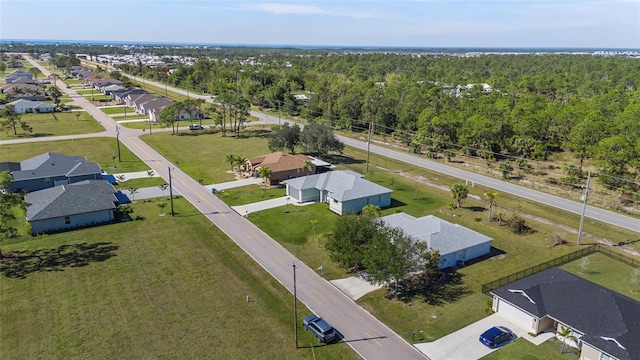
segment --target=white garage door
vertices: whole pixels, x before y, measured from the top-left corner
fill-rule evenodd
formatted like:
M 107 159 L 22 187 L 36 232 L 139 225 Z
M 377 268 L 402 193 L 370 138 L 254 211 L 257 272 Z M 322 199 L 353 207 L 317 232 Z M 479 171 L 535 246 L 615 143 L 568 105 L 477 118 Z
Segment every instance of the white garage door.
M 509 320 L 515 323 L 528 331 L 532 331 L 533 329 L 534 318 L 533 317 L 518 309 L 510 304 L 500 300 L 498 304 L 498 308 L 497 312 Z

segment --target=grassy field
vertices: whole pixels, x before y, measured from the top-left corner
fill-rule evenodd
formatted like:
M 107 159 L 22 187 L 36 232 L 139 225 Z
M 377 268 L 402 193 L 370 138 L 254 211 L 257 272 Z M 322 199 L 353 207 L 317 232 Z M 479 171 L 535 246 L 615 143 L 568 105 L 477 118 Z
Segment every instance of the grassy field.
M 569 346 L 565 346 L 564 352 L 560 353 L 561 347 L 561 342 L 557 340 L 553 339 L 545 342 L 539 346 L 536 346 L 528 341 L 523 339 L 518 339 L 504 346 L 481 359 L 484 360 L 500 360 L 504 359 L 515 360 L 531 360 L 552 359 L 563 360 L 578 359 L 578 356 L 574 354 Z
M 104 131 L 104 128 L 89 115 L 85 112 L 77 112 L 81 115 L 76 120 L 75 112 L 61 112 L 55 114 L 55 118 L 53 113 L 31 114 L 22 115 L 21 119 L 31 126 L 33 130 L 31 133 L 22 131 L 19 127 L 16 135 L 11 131 L 7 131 L 0 133 L 0 140 L 53 136 L 70 135 L 92 133 Z
M 179 217 L 158 216 L 159 210 L 152 202 L 139 202 L 133 205 L 133 216 L 145 219 L 52 235 L 3 246 L 3 252 L 21 256 L 18 260 L 0 263 L 0 359 L 69 358 L 108 359 L 119 358 L 142 359 L 166 358 L 269 359 L 357 359 L 355 353 L 344 343 L 321 347 L 310 334 L 299 328 L 301 349 L 295 349 L 292 321 L 291 294 L 185 201 L 179 199 L 175 204 Z M 299 304 L 300 321 L 308 310 Z
M 126 111 L 127 115 L 129 113 L 134 113 L 135 111 L 133 108 L 124 106 L 116 106 L 118 107 L 113 107 L 99 108 L 99 110 L 106 114 L 124 114 Z
M 229 189 L 218 193 L 218 197 L 230 206 L 242 205 L 277 198 L 282 197 L 286 195 L 286 188 L 264 188 L 258 185 L 249 185 L 244 187 Z
M 564 265 L 561 268 L 572 273 L 588 280 L 604 286 L 626 296 L 640 301 L 640 268 L 635 268 L 631 266 L 613 259 L 603 254 L 596 253 L 591 255 Z
M 121 156 L 122 162 L 118 162 L 117 157 L 115 160 L 117 167 L 115 170 L 111 168 L 114 162 L 112 155 L 116 153 L 116 141 L 112 138 L 90 138 L 88 139 L 79 139 L 59 141 L 40 142 L 19 144 L 3 145 L 0 149 L 2 156 L 2 161 L 21 161 L 34 156 L 47 152 L 52 152 L 70 155 L 74 155 L 85 156 L 89 161 L 96 162 L 106 171 L 112 173 L 144 171 L 149 170 L 149 167 L 132 153 L 125 146 L 121 146 Z

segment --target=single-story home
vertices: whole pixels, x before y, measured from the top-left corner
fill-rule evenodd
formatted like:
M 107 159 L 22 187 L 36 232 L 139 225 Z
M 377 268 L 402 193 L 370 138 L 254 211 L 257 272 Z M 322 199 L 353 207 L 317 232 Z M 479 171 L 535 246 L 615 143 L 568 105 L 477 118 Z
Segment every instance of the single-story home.
M 149 121 L 154 122 L 158 122 L 159 118 L 159 115 L 164 108 L 174 102 L 166 97 L 159 97 L 149 101 L 142 105 L 142 109 L 143 113 L 149 114 Z
M 246 171 L 251 173 L 256 177 L 260 168 L 264 167 L 271 170 L 271 176 L 265 179 L 266 185 L 270 186 L 278 183 L 284 180 L 312 174 L 314 174 L 316 170 L 311 158 L 305 155 L 299 154 L 294 155 L 286 153 L 280 151 L 273 153 L 250 158 L 246 160 Z
M 374 205 L 383 208 L 391 205 L 391 190 L 377 184 L 364 180 L 363 176 L 352 171 L 332 171 L 286 180 L 286 194 L 297 202 L 328 202 L 330 210 L 340 215 L 351 213 L 359 213 L 367 205 Z
M 20 79 L 25 78 L 31 80 L 32 80 L 32 74 L 23 70 L 16 70 L 9 74 L 9 75 L 5 76 L 5 83 L 8 84 L 12 83 L 17 80 Z
M 440 257 L 439 267 L 442 269 L 456 265 L 458 261 L 464 262 L 490 253 L 492 238 L 472 230 L 460 225 L 451 223 L 447 221 L 431 215 L 416 218 L 406 213 L 396 213 L 381 218 L 387 226 L 398 228 L 418 241 L 424 242 L 429 249 L 438 250 Z
M 122 85 L 115 84 L 111 84 L 111 85 L 100 87 L 100 89 L 99 89 L 102 93 L 106 95 L 110 95 L 113 91 L 121 91 L 125 89 Z
M 535 335 L 545 331 L 557 333 L 562 328 L 570 328 L 576 342 L 568 339 L 567 344 L 581 350 L 580 360 L 627 360 L 640 359 L 640 302 L 615 292 L 558 268 L 550 268 L 491 291 L 493 298 L 492 309 Z
M 102 179 L 102 170 L 97 163 L 88 162 L 85 157 L 79 156 L 71 156 L 48 152 L 25 160 L 18 163 L 14 162 L 6 162 L 0 163 L 0 170 L 5 171 L 10 171 L 13 177 L 9 190 L 20 190 L 35 191 L 60 185 L 73 183 L 91 179 L 96 180 Z
M 43 233 L 114 222 L 115 216 L 114 212 L 117 208 L 118 202 L 115 188 L 105 180 L 87 180 L 76 183 L 61 185 L 25 194 L 25 201 L 29 204 L 27 208 L 27 220 L 30 224 L 32 234 Z
M 5 99 L 22 99 L 36 101 L 41 101 L 46 99 L 44 92 L 38 85 L 30 84 L 6 84 L 0 88 L 0 92 L 5 95 Z
M 38 101 L 34 101 L 23 99 L 19 99 L 6 104 L 0 105 L 0 109 L 4 108 L 7 105 L 14 105 L 14 112 L 18 114 L 33 113 L 49 113 L 54 112 L 55 108 L 53 104 L 50 104 Z

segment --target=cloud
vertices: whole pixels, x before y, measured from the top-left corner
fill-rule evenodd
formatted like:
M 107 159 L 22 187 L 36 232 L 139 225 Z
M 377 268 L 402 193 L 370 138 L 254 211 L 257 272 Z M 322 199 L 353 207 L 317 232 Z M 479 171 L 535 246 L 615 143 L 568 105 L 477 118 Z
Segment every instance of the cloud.
M 362 19 L 382 16 L 383 15 L 368 11 L 354 10 L 349 10 L 342 8 L 326 8 L 315 5 L 303 5 L 284 3 L 250 3 L 239 6 L 243 10 L 256 11 L 269 13 L 273 15 L 320 15 L 346 17 Z

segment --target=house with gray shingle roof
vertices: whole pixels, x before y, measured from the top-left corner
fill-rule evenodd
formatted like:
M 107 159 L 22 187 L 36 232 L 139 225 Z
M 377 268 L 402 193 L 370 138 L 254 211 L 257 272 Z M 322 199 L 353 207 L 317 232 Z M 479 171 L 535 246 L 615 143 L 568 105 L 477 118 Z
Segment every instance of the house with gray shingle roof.
M 330 210 L 340 215 L 351 213 L 359 213 L 367 205 L 374 205 L 383 208 L 391 205 L 391 190 L 364 179 L 362 175 L 348 171 L 332 171 L 286 180 L 286 194 L 298 202 L 328 202 Z
M 29 204 L 27 208 L 27 220 L 30 224 L 32 233 L 46 233 L 113 222 L 115 218 L 114 212 L 118 204 L 114 187 L 105 180 L 87 180 L 76 183 L 61 185 L 25 194 L 25 201 Z
M 458 224 L 454 224 L 431 215 L 416 218 L 406 213 L 396 213 L 381 218 L 387 226 L 398 228 L 418 241 L 424 242 L 429 249 L 439 250 L 440 258 L 439 268 L 445 268 L 453 266 L 459 261 L 465 262 L 490 253 L 492 238 L 462 226 Z
M 631 360 L 640 359 L 640 302 L 615 292 L 558 268 L 550 268 L 491 291 L 493 298 L 492 307 L 494 311 L 532 333 L 551 332 L 556 333 L 563 328 L 571 328 L 575 340 L 566 339 L 568 344 L 580 350 L 580 359 L 589 360 Z
M 9 190 L 20 190 L 35 191 L 63 184 L 68 184 L 78 182 L 85 180 L 98 180 L 102 179 L 102 170 L 97 163 L 88 162 L 85 157 L 79 156 L 71 156 L 48 152 L 22 161 L 19 163 L 1 163 L 0 168 L 12 169 L 13 180 Z
M 20 99 L 11 102 L 7 104 L 0 105 L 0 109 L 4 108 L 7 105 L 14 105 L 14 112 L 18 114 L 33 113 L 49 113 L 54 112 L 54 105 L 50 104 L 39 101 L 33 101 L 24 99 Z

